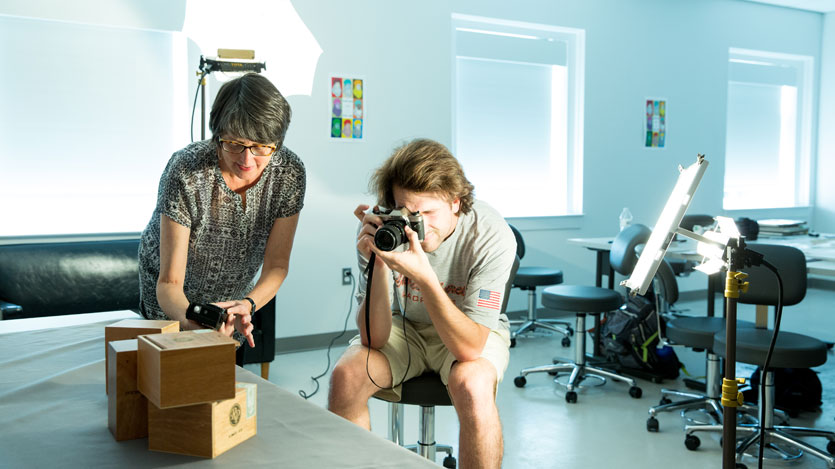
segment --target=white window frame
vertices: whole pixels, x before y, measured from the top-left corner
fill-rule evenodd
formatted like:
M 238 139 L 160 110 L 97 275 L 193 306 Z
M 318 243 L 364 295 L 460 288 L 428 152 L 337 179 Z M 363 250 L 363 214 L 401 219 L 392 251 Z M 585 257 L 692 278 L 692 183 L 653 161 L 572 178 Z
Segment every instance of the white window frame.
M 810 56 L 731 47 L 729 50 L 728 63 L 736 62 L 760 64 L 778 66 L 787 66 L 795 68 L 801 74 L 797 83 L 797 93 L 798 111 L 796 117 L 797 121 L 795 139 L 795 187 L 793 204 L 779 207 L 739 207 L 727 208 L 723 196 L 723 209 L 727 211 L 789 209 L 807 208 L 811 205 L 812 189 L 812 146 L 814 99 L 814 58 Z M 741 82 L 728 77 L 728 84 L 735 83 L 757 84 L 753 81 Z M 730 156 L 726 152 L 725 159 Z
M 456 59 L 455 30 L 461 28 L 488 30 L 499 34 L 534 35 L 566 43 L 566 66 L 568 70 L 567 157 L 567 178 L 570 186 L 567 193 L 569 213 L 564 215 L 536 217 L 508 218 L 518 229 L 527 229 L 576 228 L 580 227 L 583 211 L 584 98 L 585 70 L 585 30 L 543 24 L 514 21 L 454 13 L 452 13 L 452 36 L 453 40 L 451 57 L 452 67 L 452 144 L 456 149 L 456 104 L 455 87 L 457 70 Z

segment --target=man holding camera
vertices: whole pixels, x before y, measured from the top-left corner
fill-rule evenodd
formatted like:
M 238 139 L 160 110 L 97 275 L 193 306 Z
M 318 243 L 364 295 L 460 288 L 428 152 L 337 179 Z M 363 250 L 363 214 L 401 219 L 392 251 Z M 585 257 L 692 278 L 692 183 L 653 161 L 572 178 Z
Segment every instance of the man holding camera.
M 460 467 L 500 467 L 503 450 L 501 426 L 495 402 L 495 392 L 508 364 L 510 339 L 507 318 L 501 312 L 502 300 L 515 257 L 516 241 L 505 220 L 490 206 L 473 198 L 473 187 L 448 149 L 435 141 L 420 139 L 399 147 L 375 173 L 371 182 L 381 206 L 395 208 L 390 212 L 360 204 L 354 213 L 361 222 L 357 246 L 361 276 L 358 297 L 360 307 L 357 322 L 359 332 L 333 370 L 329 396 L 329 410 L 370 430 L 368 400 L 374 393 L 389 400 L 400 400 L 401 383 L 426 372 L 437 372 L 446 384 L 460 421 Z M 391 249 L 404 241 L 403 248 Z

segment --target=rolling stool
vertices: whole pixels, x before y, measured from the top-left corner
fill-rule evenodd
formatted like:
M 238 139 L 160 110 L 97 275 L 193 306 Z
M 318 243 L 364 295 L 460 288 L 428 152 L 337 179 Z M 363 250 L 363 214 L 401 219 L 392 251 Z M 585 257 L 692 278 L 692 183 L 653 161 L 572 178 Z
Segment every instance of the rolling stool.
M 456 468 L 456 460 L 451 446 L 435 444 L 434 423 L 435 406 L 451 406 L 452 403 L 446 387 L 442 382 L 438 374 L 429 372 L 402 383 L 401 401 L 394 402 L 375 396 L 377 398 L 389 402 L 389 423 L 388 436 L 391 441 L 415 452 L 422 457 L 435 461 L 436 451 L 444 452 L 448 455 L 443 459 L 443 466 L 447 468 Z M 416 445 L 404 445 L 403 404 L 419 405 L 421 407 L 419 422 L 419 438 Z
M 585 314 L 598 314 L 615 310 L 623 304 L 623 300 L 618 292 L 604 288 L 588 286 L 557 285 L 544 289 L 542 297 L 542 302 L 545 307 L 559 310 L 576 312 L 576 324 L 575 329 L 578 333 L 575 339 L 574 347 L 575 355 L 574 361 L 560 361 L 560 363 L 533 367 L 523 369 L 514 380 L 514 384 L 518 387 L 525 387 L 527 374 L 545 372 L 549 374 L 570 372 L 570 376 L 566 385 L 567 391 L 565 398 L 568 403 L 577 403 L 577 394 L 575 390 L 586 377 L 595 377 L 605 383 L 606 378 L 627 383 L 630 387 L 629 394 L 634 398 L 641 398 L 642 391 L 632 379 L 608 370 L 586 365 L 585 342 Z
M 568 322 L 551 319 L 537 319 L 536 287 L 555 285 L 563 283 L 563 274 L 560 270 L 544 267 L 519 267 L 513 280 L 512 287 L 528 292 L 528 304 L 527 317 L 518 328 L 511 332 L 511 347 L 515 347 L 517 336 L 529 330 L 534 331 L 538 328 L 545 329 L 560 333 L 564 336 L 561 342 L 562 346 L 567 347 L 571 345 L 570 337 L 574 332 Z M 515 235 L 517 244 L 517 254 L 520 259 L 525 256 L 525 245 L 521 234 L 513 225 L 509 225 Z

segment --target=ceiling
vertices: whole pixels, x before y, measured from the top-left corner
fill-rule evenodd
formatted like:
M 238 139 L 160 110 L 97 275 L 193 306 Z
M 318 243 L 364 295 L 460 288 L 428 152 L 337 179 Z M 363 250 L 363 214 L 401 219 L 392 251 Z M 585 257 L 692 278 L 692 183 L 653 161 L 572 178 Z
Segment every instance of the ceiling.
M 749 1 L 786 7 L 823 13 L 835 12 L 835 0 L 747 0 Z

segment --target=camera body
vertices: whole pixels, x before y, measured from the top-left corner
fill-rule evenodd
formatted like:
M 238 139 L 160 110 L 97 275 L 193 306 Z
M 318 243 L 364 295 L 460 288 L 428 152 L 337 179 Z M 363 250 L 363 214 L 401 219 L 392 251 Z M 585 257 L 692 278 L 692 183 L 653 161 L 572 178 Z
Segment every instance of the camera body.
M 217 330 L 227 319 L 228 315 L 226 309 L 225 309 L 213 304 L 206 304 L 190 303 L 186 313 L 186 318 L 194 321 L 203 326 Z
M 375 207 L 373 213 L 379 216 L 382 220 L 382 224 L 378 229 L 374 237 L 375 246 L 382 251 L 391 251 L 395 249 L 400 245 L 408 242 L 408 238 L 405 231 L 405 227 L 408 226 L 418 234 L 418 238 L 422 241 L 425 237 L 423 218 L 419 212 L 409 212 L 406 208 L 396 209 L 387 209 L 379 207 Z

